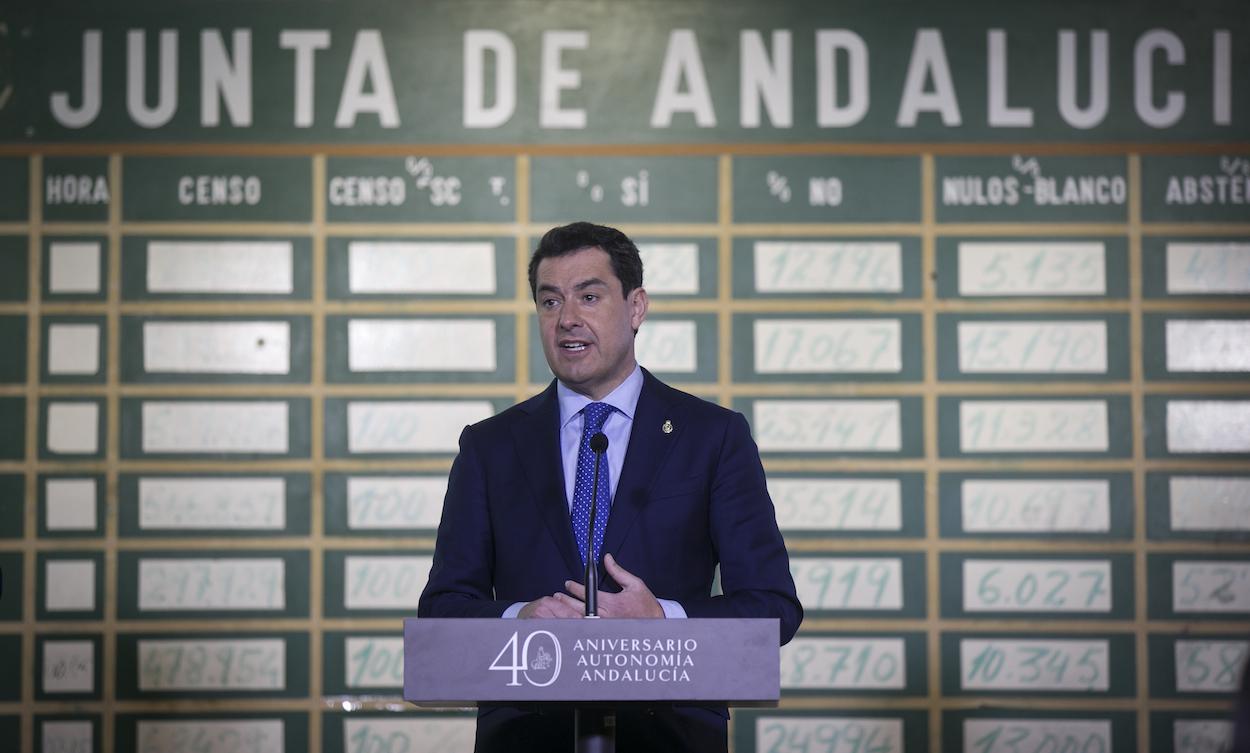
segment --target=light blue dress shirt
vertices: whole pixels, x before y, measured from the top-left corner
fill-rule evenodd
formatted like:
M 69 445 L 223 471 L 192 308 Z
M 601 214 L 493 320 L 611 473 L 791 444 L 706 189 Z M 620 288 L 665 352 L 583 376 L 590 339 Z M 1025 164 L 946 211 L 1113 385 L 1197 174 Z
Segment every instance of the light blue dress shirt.
M 606 457 L 611 497 L 614 499 L 626 455 L 636 409 L 643 383 L 641 368 L 636 364 L 630 375 L 610 393 L 599 401 L 612 405 L 615 409 L 607 418 L 602 430 L 609 440 Z M 566 387 L 563 383 L 557 382 L 557 395 L 560 413 L 560 429 L 559 434 L 567 504 L 571 514 L 576 472 L 576 465 L 584 422 L 583 407 L 595 401 Z M 666 618 L 684 618 L 688 615 L 677 601 L 657 598 Z M 515 603 L 506 610 L 503 617 L 515 618 L 525 603 Z M 606 515 L 609 511 L 601 507 L 596 515 Z

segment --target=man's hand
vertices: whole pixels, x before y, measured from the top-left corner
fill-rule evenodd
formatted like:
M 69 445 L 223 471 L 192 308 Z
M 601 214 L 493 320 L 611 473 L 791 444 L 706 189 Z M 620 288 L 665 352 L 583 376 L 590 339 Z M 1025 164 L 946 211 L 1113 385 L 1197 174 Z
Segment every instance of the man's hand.
M 530 602 L 523 606 L 517 616 L 521 619 L 534 618 L 579 618 L 584 616 L 585 610 L 584 603 L 565 593 L 557 593 L 552 596 L 544 597 Z
M 599 590 L 597 599 L 599 616 L 606 618 L 664 618 L 664 611 L 644 581 L 621 567 L 609 553 L 604 558 L 604 565 L 608 573 L 622 588 L 621 593 L 609 593 Z M 581 605 L 585 598 L 585 589 L 583 585 L 572 581 L 566 581 L 565 587 L 574 598 L 569 600 Z

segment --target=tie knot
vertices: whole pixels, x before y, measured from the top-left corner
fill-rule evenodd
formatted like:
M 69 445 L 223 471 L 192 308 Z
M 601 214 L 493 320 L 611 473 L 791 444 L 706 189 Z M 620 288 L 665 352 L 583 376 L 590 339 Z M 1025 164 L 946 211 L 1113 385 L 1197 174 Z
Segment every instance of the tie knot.
M 614 409 L 610 404 L 599 402 L 593 402 L 586 405 L 583 410 L 584 418 L 584 434 L 591 435 L 601 431 L 607 417 L 611 414 Z

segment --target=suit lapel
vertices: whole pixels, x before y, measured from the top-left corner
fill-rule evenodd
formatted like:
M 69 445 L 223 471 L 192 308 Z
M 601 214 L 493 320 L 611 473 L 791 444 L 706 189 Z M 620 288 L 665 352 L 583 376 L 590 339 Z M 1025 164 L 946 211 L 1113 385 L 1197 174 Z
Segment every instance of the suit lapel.
M 644 383 L 637 405 L 627 451 L 605 533 L 603 552 L 618 553 L 636 517 L 649 501 L 652 482 L 680 433 L 682 421 L 673 421 L 673 432 L 664 432 L 662 428 L 666 421 L 679 417 L 671 414 L 670 397 L 655 378 L 644 369 Z
M 521 460 L 524 474 L 528 481 L 533 501 L 537 508 L 571 573 L 579 573 L 582 569 L 580 553 L 573 538 L 565 491 L 559 441 L 559 408 L 554 382 L 533 403 L 533 410 L 512 426 L 515 449 Z

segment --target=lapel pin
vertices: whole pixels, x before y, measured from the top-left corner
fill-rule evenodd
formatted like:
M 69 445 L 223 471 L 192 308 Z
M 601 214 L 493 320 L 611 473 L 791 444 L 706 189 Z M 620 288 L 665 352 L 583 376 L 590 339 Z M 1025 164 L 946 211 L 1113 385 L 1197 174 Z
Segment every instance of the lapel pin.
M 671 420 L 666 419 L 662 425 L 661 429 L 663 433 L 667 434 L 671 434 L 674 430 L 674 426 Z

